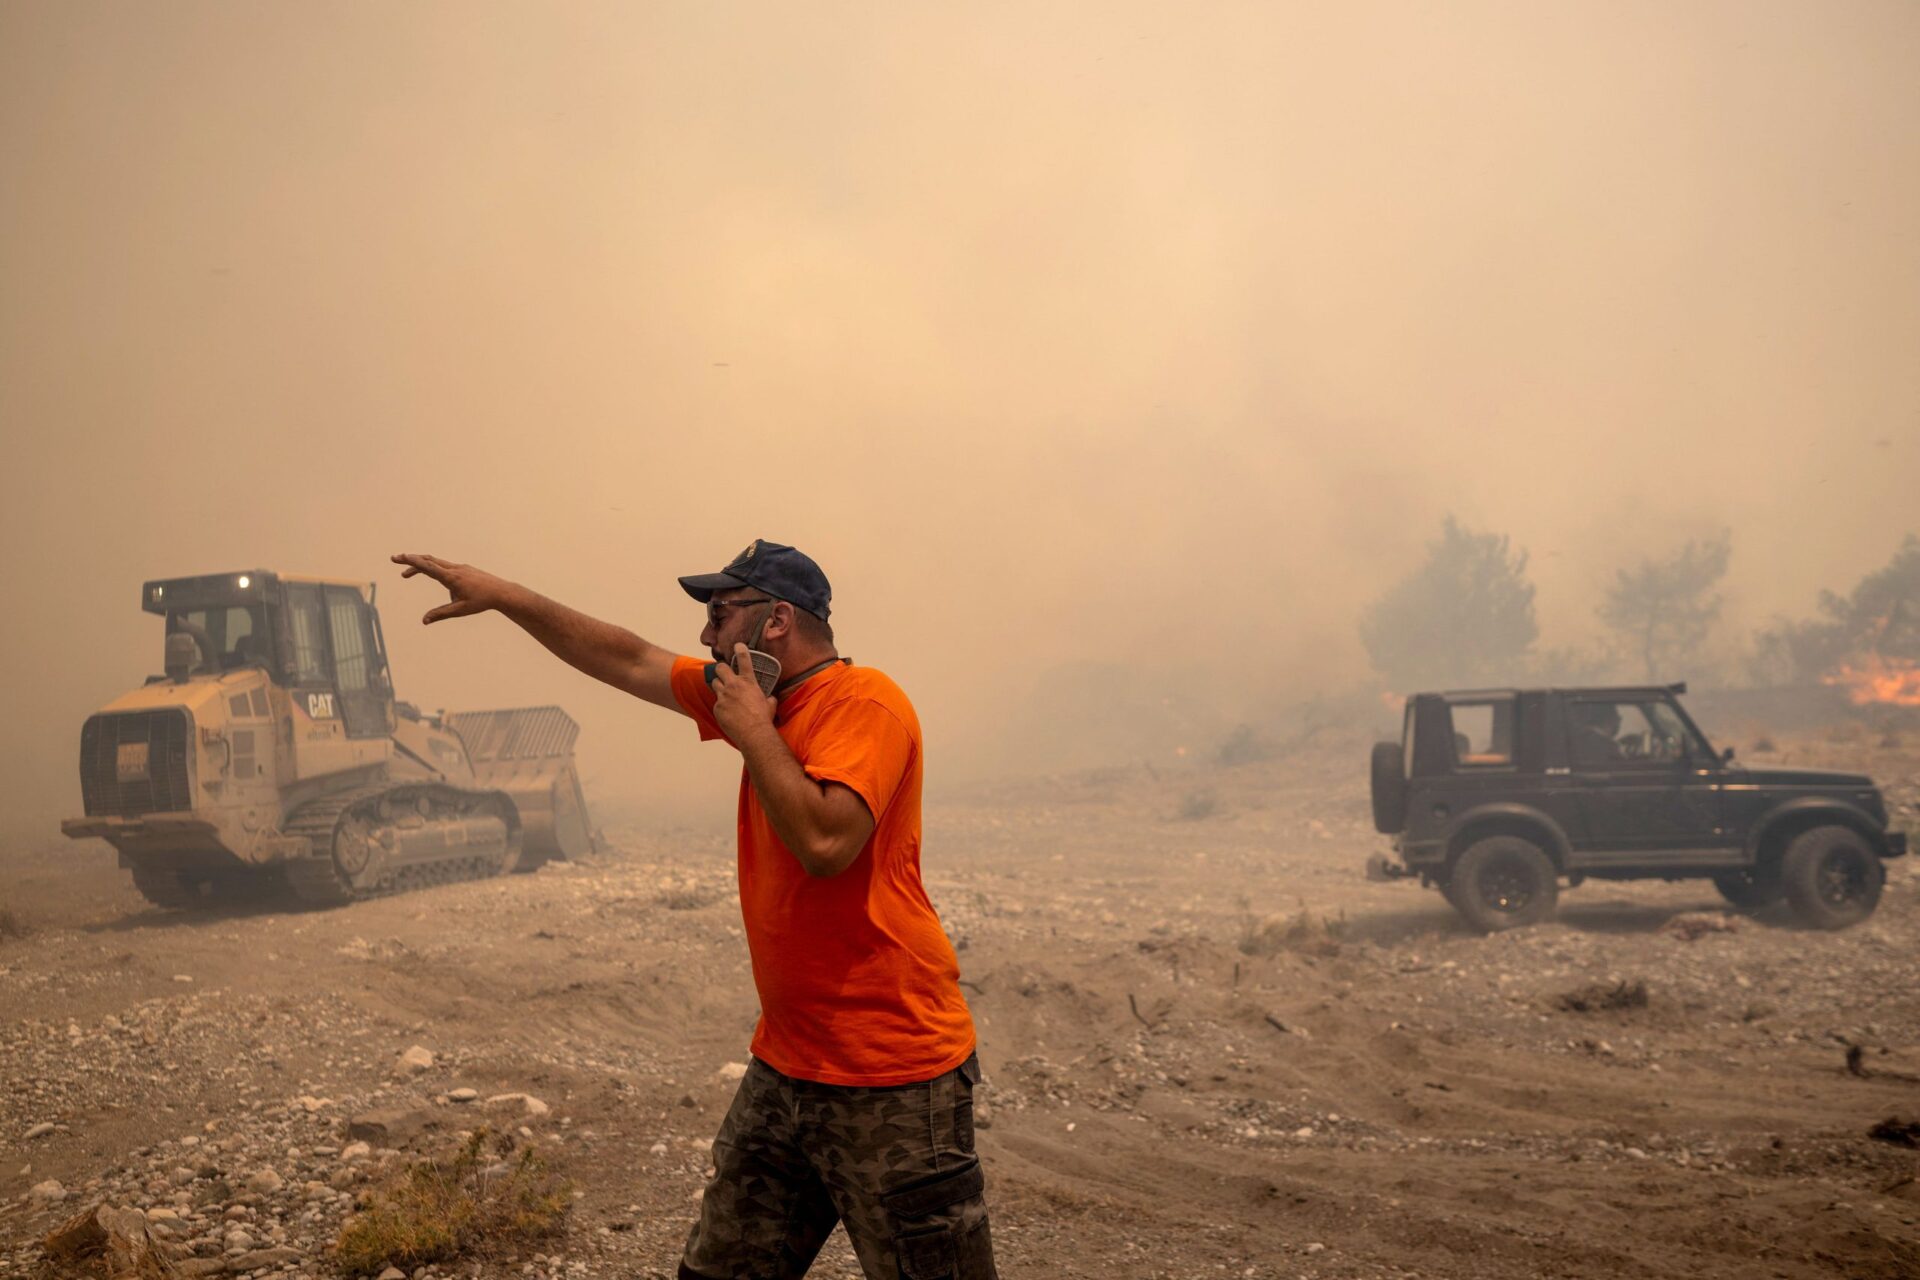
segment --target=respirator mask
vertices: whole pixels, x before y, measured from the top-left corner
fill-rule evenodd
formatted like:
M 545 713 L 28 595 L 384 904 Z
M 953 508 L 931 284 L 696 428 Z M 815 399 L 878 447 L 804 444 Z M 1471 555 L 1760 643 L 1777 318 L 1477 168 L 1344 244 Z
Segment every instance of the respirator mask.
M 748 657 L 752 665 L 754 677 L 765 695 L 772 696 L 779 682 L 782 667 L 778 659 L 758 648 L 772 616 L 772 602 L 768 602 L 769 606 L 766 613 L 754 627 L 747 642 Z M 710 686 L 714 683 L 720 662 L 708 662 L 703 666 L 703 676 Z M 727 664 L 741 674 L 734 662 Z

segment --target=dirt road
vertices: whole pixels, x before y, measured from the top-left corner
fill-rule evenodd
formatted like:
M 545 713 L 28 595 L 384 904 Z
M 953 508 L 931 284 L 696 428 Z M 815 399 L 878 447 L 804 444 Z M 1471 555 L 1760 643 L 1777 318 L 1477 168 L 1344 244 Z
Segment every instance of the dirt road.
M 931 894 L 959 948 L 989 1078 L 981 1136 L 1002 1270 L 1008 1277 L 1920 1276 L 1920 1151 L 1868 1138 L 1876 1121 L 1920 1118 L 1920 877 L 1896 863 L 1877 916 L 1839 935 L 1727 915 L 1707 885 L 1587 885 L 1566 894 L 1559 923 L 1487 939 L 1466 933 L 1435 893 L 1358 878 L 1378 840 L 1367 827 L 1359 742 L 1280 760 L 1159 774 L 1142 767 L 984 791 L 929 808 L 926 865 Z M 568 1236 L 546 1250 L 437 1274 L 670 1276 L 756 1011 L 732 886 L 730 828 L 611 832 L 615 849 L 581 863 L 315 913 L 265 903 L 185 916 L 146 908 L 102 845 L 9 851 L 3 901 L 28 933 L 0 940 L 0 1268 L 26 1274 L 41 1265 L 34 1242 L 58 1218 L 97 1199 L 141 1206 L 217 1269 L 284 1277 L 328 1274 L 324 1250 L 374 1163 L 348 1143 L 347 1120 L 384 1109 L 428 1144 L 483 1121 L 523 1130 L 580 1189 Z M 1823 740 L 1788 746 L 1794 761 L 1869 768 L 1912 823 L 1920 755 Z M 814 1274 L 858 1275 L 839 1236 Z M 416 1072 L 395 1064 L 414 1045 L 433 1056 Z

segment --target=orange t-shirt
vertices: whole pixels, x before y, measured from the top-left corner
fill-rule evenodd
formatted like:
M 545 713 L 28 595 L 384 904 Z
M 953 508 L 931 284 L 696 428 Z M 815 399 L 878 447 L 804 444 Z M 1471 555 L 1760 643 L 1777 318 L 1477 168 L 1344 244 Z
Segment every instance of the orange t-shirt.
M 958 960 L 923 887 L 920 868 L 922 765 L 921 731 L 914 710 L 899 686 L 876 670 L 840 663 L 810 678 L 782 697 L 775 716 L 776 730 L 806 772 L 816 780 L 844 784 L 859 794 L 876 821 L 873 833 L 853 863 L 836 877 L 811 877 L 775 833 L 743 766 L 738 813 L 738 874 L 742 911 L 761 1011 L 750 1052 L 784 1075 L 833 1085 L 874 1086 L 918 1082 L 941 1074 L 963 1063 L 975 1045 L 971 1016 L 958 985 Z M 671 670 L 675 699 L 696 721 L 702 741 L 727 737 L 712 716 L 715 698 L 698 659 L 679 657 Z

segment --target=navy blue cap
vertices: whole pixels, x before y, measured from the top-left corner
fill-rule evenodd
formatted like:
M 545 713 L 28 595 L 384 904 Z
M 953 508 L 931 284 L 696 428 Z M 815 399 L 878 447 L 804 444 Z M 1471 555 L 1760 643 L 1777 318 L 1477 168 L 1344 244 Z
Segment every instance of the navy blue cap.
M 678 578 L 680 584 L 695 600 L 705 603 L 718 591 L 750 586 L 826 620 L 830 613 L 831 587 L 817 563 L 792 546 L 756 539 L 720 572 Z

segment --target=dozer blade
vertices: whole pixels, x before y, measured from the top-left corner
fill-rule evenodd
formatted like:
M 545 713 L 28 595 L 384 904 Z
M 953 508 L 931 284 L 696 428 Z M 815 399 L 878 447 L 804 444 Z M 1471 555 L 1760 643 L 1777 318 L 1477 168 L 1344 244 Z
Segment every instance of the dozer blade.
M 544 707 L 452 713 L 443 722 L 465 743 L 478 785 L 506 792 L 518 810 L 524 837 L 518 870 L 530 870 L 549 859 L 576 857 L 592 850 L 591 828 L 572 753 L 580 728 L 560 707 Z

